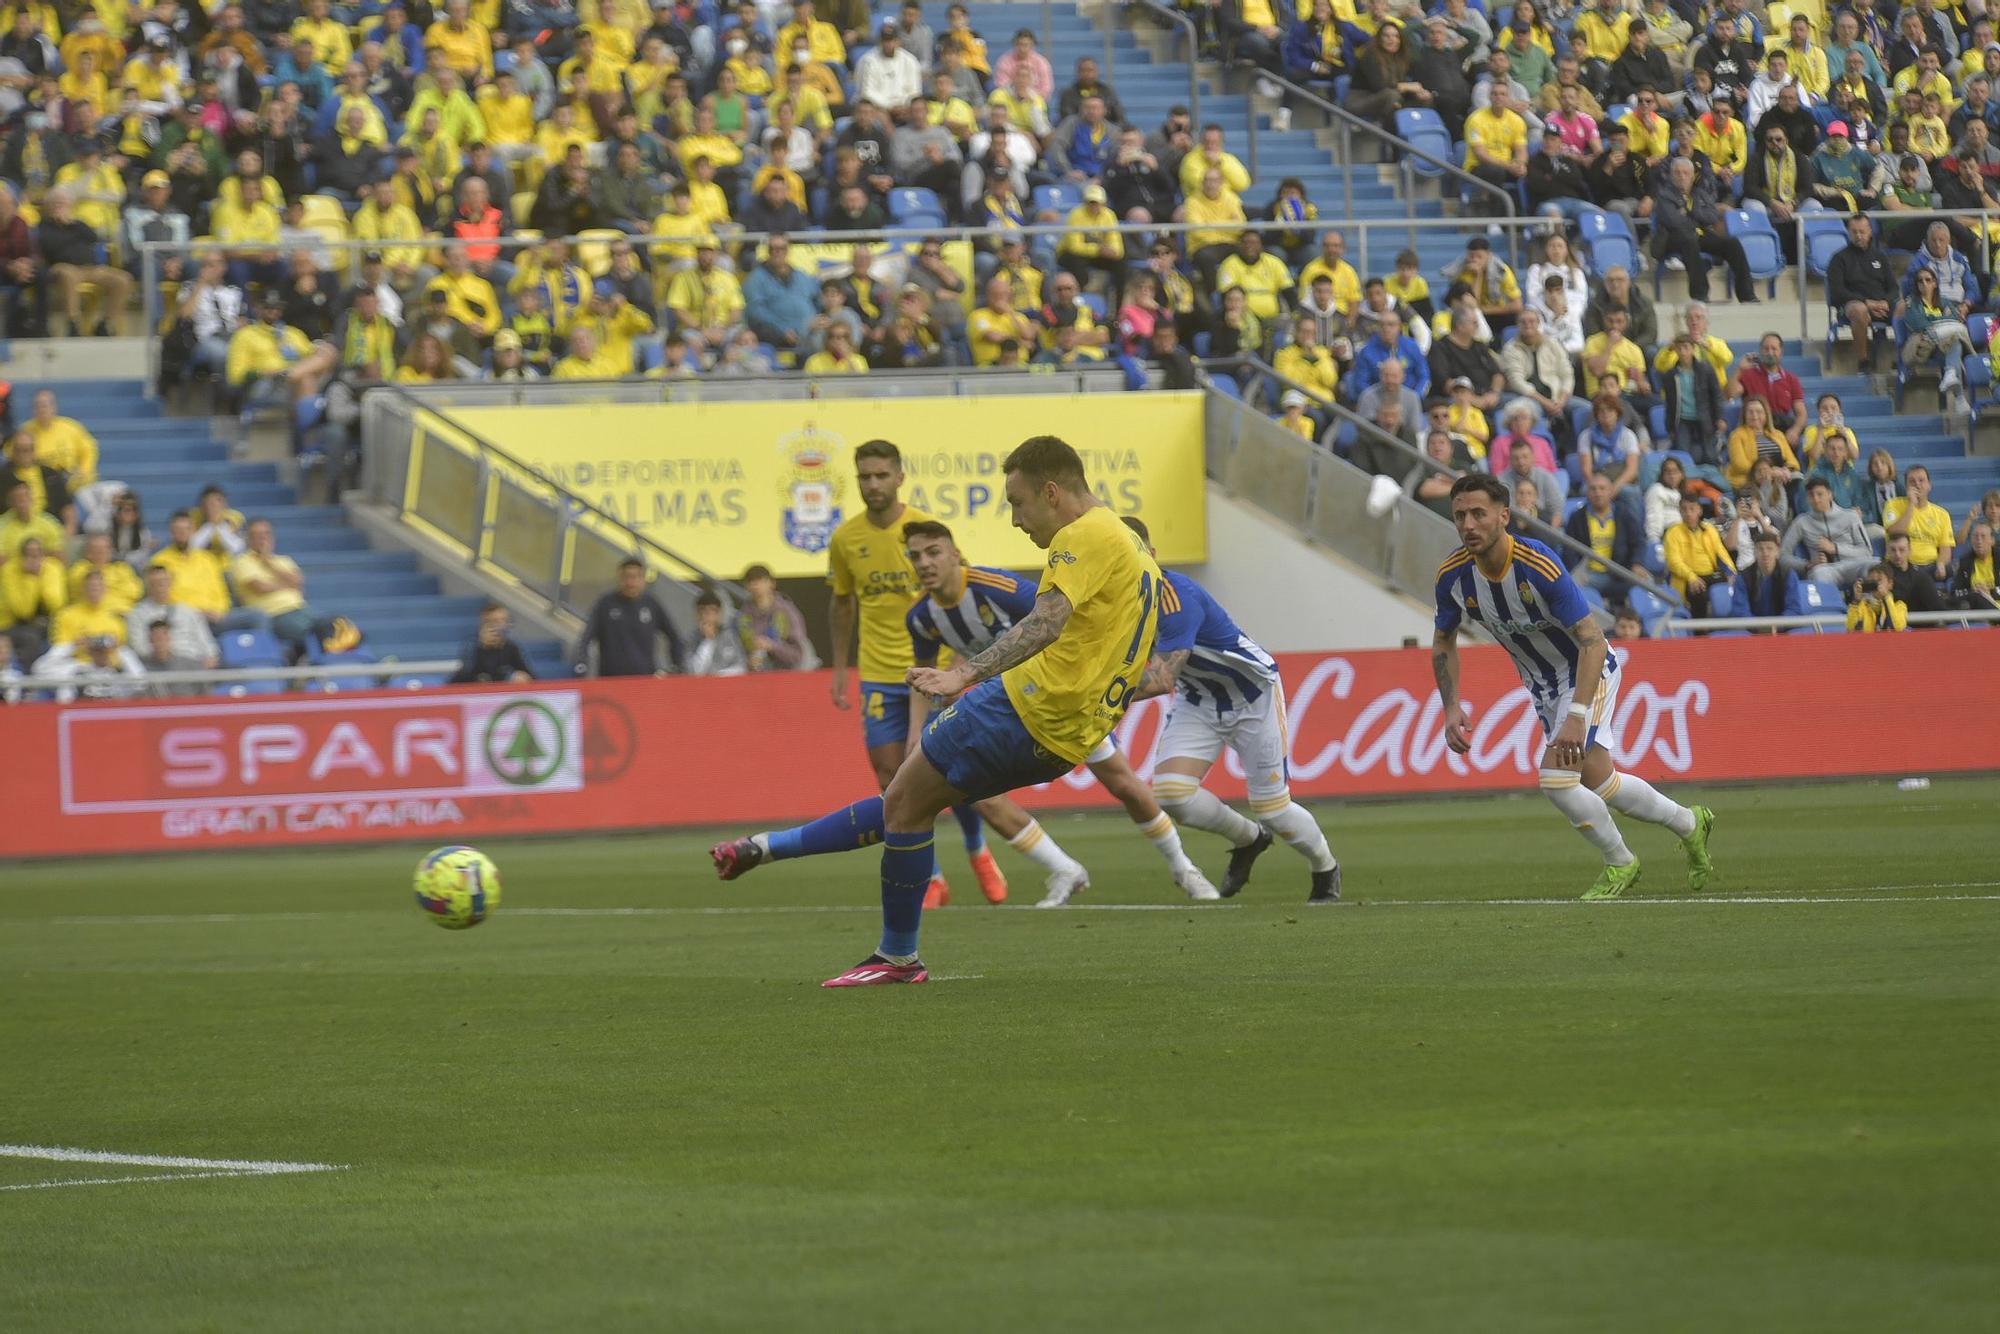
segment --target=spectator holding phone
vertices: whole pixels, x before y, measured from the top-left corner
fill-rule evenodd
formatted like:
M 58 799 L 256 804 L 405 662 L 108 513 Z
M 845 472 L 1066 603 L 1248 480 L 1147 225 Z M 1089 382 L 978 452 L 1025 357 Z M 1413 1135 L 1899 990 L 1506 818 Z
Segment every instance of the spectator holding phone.
M 1853 602 L 1847 614 L 1846 625 L 1850 632 L 1907 631 L 1907 605 L 1896 597 L 1894 592 L 1895 574 L 1887 564 L 1878 564 L 1853 586 Z

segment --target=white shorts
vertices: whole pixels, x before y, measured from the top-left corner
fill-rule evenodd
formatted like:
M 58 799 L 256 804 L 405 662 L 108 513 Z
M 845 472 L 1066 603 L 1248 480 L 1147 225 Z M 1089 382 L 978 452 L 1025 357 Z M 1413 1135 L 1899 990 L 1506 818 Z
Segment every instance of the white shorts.
M 1085 766 L 1093 766 L 1107 761 L 1119 753 L 1114 734 L 1107 734 L 1085 757 L 1084 762 Z
M 1607 673 L 1601 678 L 1588 720 L 1586 746 L 1607 744 L 1600 736 L 1600 728 L 1608 728 L 1615 716 L 1619 673 Z M 1546 736 L 1552 739 L 1566 717 L 1573 701 L 1573 692 L 1565 691 L 1547 707 L 1537 705 L 1537 711 Z
M 1226 746 L 1235 752 L 1242 764 L 1252 805 L 1287 793 L 1289 740 L 1282 686 L 1275 682 L 1255 701 L 1241 709 L 1221 713 L 1177 696 L 1155 748 L 1155 767 L 1168 759 L 1192 759 L 1211 766 Z

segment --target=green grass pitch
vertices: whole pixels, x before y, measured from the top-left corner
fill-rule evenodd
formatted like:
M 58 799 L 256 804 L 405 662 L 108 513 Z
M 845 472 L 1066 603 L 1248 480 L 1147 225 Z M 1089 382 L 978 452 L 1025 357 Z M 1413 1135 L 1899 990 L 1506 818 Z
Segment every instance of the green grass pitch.
M 1885 783 L 1715 791 L 1717 881 L 1691 904 L 1668 835 L 1626 823 L 1647 870 L 1638 902 L 1575 904 L 1594 872 L 1584 844 L 1535 796 L 1322 808 L 1346 871 L 1347 905 L 1306 911 L 1304 863 L 1274 847 L 1244 897 L 1219 907 L 1177 905 L 1156 856 L 1121 819 L 1055 817 L 1050 829 L 1095 871 L 1089 904 L 1173 904 L 1163 911 L 1010 911 L 980 905 L 946 821 L 939 836 L 960 900 L 925 922 L 933 985 L 830 993 L 816 983 L 867 954 L 876 936 L 874 855 L 779 866 L 718 886 L 694 836 L 490 842 L 505 875 L 505 904 L 477 931 L 438 931 L 409 901 L 414 848 L 125 860 L 0 870 L 0 1142 L 139 1154 L 335 1163 L 338 1173 L 233 1177 L 1 1157 L 0 1330 L 799 1330 L 1968 1331 L 2000 1323 L 2000 782 L 1959 779 L 1908 795 Z M 1039 896 L 1025 863 L 1002 849 L 1020 904 Z M 1216 841 L 1189 833 L 1190 851 L 1219 872 Z

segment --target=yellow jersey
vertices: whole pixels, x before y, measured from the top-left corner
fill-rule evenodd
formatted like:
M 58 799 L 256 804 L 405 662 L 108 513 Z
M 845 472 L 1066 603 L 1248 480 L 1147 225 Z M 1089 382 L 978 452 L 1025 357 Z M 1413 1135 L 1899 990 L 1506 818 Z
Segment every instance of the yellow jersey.
M 23 428 L 36 440 L 38 463 L 66 472 L 72 488 L 87 485 L 97 480 L 99 446 L 94 436 L 76 420 L 58 415 L 46 422 L 31 418 Z
M 1911 565 L 1918 567 L 1931 566 L 1937 562 L 1940 548 L 1954 545 L 1954 535 L 1949 512 L 1942 506 L 1927 502 L 1923 508 L 1912 512 L 1908 497 L 1896 497 L 1883 506 L 1883 524 L 1894 525 L 1907 513 L 1911 516 L 1906 530 L 1910 544 Z
M 74 604 L 82 601 L 84 578 L 94 571 L 104 577 L 103 603 L 117 614 L 122 615 L 143 598 L 144 590 L 137 573 L 128 562 L 113 560 L 102 567 L 93 566 L 88 560 L 79 560 L 71 566 L 67 581 L 70 599 Z
M 909 610 L 924 595 L 907 555 L 901 532 L 908 522 L 930 521 L 933 517 L 905 504 L 900 515 L 887 527 L 876 527 L 865 511 L 843 522 L 832 534 L 829 550 L 829 583 L 835 596 L 855 596 L 858 603 L 858 674 L 861 682 L 904 686 L 907 672 L 914 664 L 906 620 Z
M 1042 652 L 1002 674 L 1002 683 L 1017 714 L 1034 741 L 1058 756 L 1077 764 L 1122 720 L 1154 646 L 1162 574 L 1143 542 L 1104 505 L 1096 505 L 1054 535 L 1040 587 L 1041 596 L 1058 590 L 1068 599 L 1073 611 L 1060 636 Z
M 66 644 L 101 635 L 109 635 L 121 646 L 127 643 L 127 630 L 123 613 L 105 601 L 94 605 L 72 602 L 56 612 L 51 623 L 50 642 L 57 645 Z

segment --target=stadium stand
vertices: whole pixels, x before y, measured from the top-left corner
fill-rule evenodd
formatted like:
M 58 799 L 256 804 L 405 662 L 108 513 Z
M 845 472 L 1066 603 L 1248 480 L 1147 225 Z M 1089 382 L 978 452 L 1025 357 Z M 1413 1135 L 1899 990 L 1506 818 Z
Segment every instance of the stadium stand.
M 1290 422 L 1346 455 L 1367 426 L 1333 416 L 1376 380 L 1361 284 L 1382 277 L 1398 321 L 1421 348 L 1445 340 L 1454 303 L 1473 315 L 1480 344 L 1504 347 L 1522 305 L 1558 299 L 1526 287 L 1543 227 L 1567 227 L 1589 271 L 1573 300 L 1545 308 L 1549 332 L 1591 365 L 1611 267 L 1633 275 L 1629 423 L 1648 452 L 1632 501 L 1656 473 L 1671 375 L 1653 356 L 1673 335 L 1684 266 L 1737 253 L 1765 298 L 1794 292 L 1826 341 L 1784 343 L 1808 402 L 1836 393 L 1866 459 L 1886 439 L 1897 471 L 1922 462 L 1954 527 L 2000 479 L 2000 463 L 1969 448 L 1983 410 L 1993 405 L 1989 244 L 1971 210 L 2000 208 L 1965 161 L 2000 175 L 2000 156 L 1956 114 L 1941 141 L 1924 113 L 1879 105 L 1879 91 L 1811 75 L 1824 32 L 1788 30 L 1796 89 L 1749 42 L 1704 47 L 1703 23 L 1681 42 L 1671 8 L 1613 26 L 1596 10 L 1553 8 L 1517 34 L 1518 11 L 1392 5 L 1351 22 L 1321 19 L 1317 6 L 876 5 L 857 0 L 791 5 L 485 3 L 351 8 L 167 10 L 107 27 L 36 10 L 0 46 L 34 86 L 15 102 L 1 160 L 0 255 L 9 335 L 108 333 L 127 321 L 123 275 L 135 275 L 145 321 L 159 336 L 159 387 L 202 384 L 248 428 L 275 418 L 306 460 L 349 425 L 338 409 L 374 384 L 541 373 L 564 379 L 1121 360 L 1134 388 L 1187 379 L 1185 358 L 1148 336 L 1164 323 L 1219 373 L 1200 382 L 1277 414 L 1288 390 L 1308 395 Z M 205 424 L 164 419 L 138 383 L 67 384 L 64 400 L 104 444 L 98 476 L 130 483 L 155 521 L 213 481 L 239 510 L 271 517 L 323 603 L 361 623 L 375 656 L 453 657 L 475 618 L 403 554 L 373 551 L 333 506 L 304 506 L 272 462 L 235 462 Z M 1942 214 L 1961 261 L 1933 254 L 1944 305 L 1880 329 L 1963 335 L 1973 350 L 1929 417 L 1896 407 L 1933 372 L 1899 354 L 1893 382 L 1831 373 L 1856 299 L 1899 294 L 1930 215 Z M 1459 467 L 1475 465 L 1512 389 L 1447 407 Z M 1757 333 L 1735 312 L 1712 344 L 1733 430 L 1742 406 L 1734 368 Z M 1627 113 L 1663 56 L 1682 129 Z M 1710 480 L 1726 524 L 1749 467 L 1718 440 Z M 1535 427 L 1570 447 L 1597 384 L 1580 374 L 1571 407 Z M 1849 245 L 1842 210 L 1886 207 L 1882 250 Z M 1484 76 L 1505 48 L 1522 113 L 1488 107 Z M 900 292 L 851 275 L 853 239 L 889 233 L 872 251 Z M 1701 232 L 1669 258 L 1641 196 Z M 1152 264 L 1158 305 L 1120 312 L 1130 276 Z M 1737 92 L 1744 121 L 1705 116 L 1717 78 Z M 1946 59 L 1943 93 L 1965 93 L 1983 71 Z M 1785 127 L 1801 157 L 1764 156 L 1766 122 Z M 1626 53 L 1621 33 L 1645 22 L 1666 51 Z M 1398 15 L 1412 25 L 1401 55 L 1370 35 Z M 1315 315 L 1315 344 L 1292 348 L 1295 307 Z M 1681 199 L 1667 160 L 1691 155 L 1695 183 Z M 790 232 L 790 260 L 759 264 L 775 231 Z M 537 671 L 562 670 L 555 644 L 530 646 Z M 1119 122 L 1142 141 L 1138 161 L 1120 161 Z M 1329 306 L 1312 305 L 1315 274 L 1331 278 Z M 1890 90 L 1930 76 L 1918 60 Z M 1421 394 L 1448 399 L 1456 371 Z M 1567 447 L 1573 508 L 1582 471 Z M 988 304 L 996 273 L 1012 300 Z

